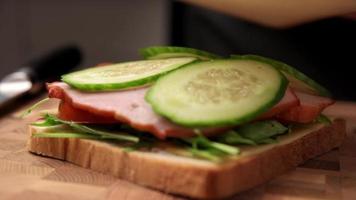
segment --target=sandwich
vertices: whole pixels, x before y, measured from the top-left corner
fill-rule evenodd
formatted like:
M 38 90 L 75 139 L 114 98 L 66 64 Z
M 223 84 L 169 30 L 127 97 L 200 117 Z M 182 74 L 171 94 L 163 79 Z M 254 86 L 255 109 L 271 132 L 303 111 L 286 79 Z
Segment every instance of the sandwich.
M 80 166 L 112 175 L 131 182 L 168 193 L 199 199 L 217 199 L 230 197 L 239 192 L 252 188 L 292 169 L 306 161 L 339 146 L 345 137 L 345 120 L 332 118 L 323 114 L 323 110 L 334 103 L 328 90 L 298 70 L 282 62 L 255 55 L 236 55 L 226 58 L 204 51 L 190 48 L 161 46 L 142 49 L 143 60 L 111 64 L 70 73 L 62 76 L 62 82 L 47 83 L 49 98 L 60 99 L 56 112 L 44 112 L 36 121 L 29 125 L 30 135 L 28 145 L 29 151 L 36 154 L 68 161 Z

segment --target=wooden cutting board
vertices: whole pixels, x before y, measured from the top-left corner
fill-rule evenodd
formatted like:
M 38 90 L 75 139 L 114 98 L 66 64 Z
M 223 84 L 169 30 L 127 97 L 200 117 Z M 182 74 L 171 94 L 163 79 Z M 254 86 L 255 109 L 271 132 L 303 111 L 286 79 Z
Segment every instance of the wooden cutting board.
M 29 121 L 17 118 L 19 111 L 0 119 L 0 199 L 44 199 L 48 200 L 55 199 L 103 199 L 107 200 L 116 199 L 158 200 L 179 199 L 184 199 L 132 184 L 113 177 L 82 168 L 66 162 L 33 155 L 26 150 L 27 130 L 26 125 Z M 235 196 L 231 199 L 356 199 L 356 103 L 339 102 L 326 111 L 330 114 L 346 118 L 348 123 L 348 134 L 347 139 L 341 147 L 312 160 L 292 171 L 265 184 Z M 46 105 L 52 108 L 53 105 Z

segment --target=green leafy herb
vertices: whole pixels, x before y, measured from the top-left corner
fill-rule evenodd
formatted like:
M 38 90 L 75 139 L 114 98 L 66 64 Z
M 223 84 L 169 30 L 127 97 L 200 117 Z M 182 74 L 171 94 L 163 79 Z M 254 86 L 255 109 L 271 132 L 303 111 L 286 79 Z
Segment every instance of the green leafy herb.
M 218 137 L 217 140 L 222 143 L 237 145 L 238 144 L 252 145 L 256 145 L 256 142 L 250 139 L 242 137 L 239 133 L 233 130 L 231 130 Z
M 20 113 L 20 118 L 23 118 L 28 115 L 35 109 L 39 106 L 48 101 L 49 99 L 50 98 L 47 98 L 43 99 L 31 106 L 27 109 L 21 114 Z
M 189 147 L 185 149 L 187 149 L 190 153 L 191 152 L 193 156 L 208 160 L 215 162 L 221 162 L 222 160 L 221 156 L 220 155 L 216 155 L 216 153 L 210 150 L 211 151 L 207 150 L 200 150 L 195 148 Z
M 113 139 L 126 141 L 135 142 L 139 142 L 139 138 L 137 137 L 125 134 L 116 133 L 112 133 L 104 131 L 91 128 L 88 126 L 77 123 L 71 121 L 67 121 L 59 119 L 53 115 L 48 115 L 48 117 L 52 119 L 52 120 L 60 123 L 65 124 L 71 127 L 76 130 L 91 134 L 100 136 L 103 139 Z
M 143 148 L 152 148 L 154 145 L 154 141 L 150 140 L 142 140 L 142 138 L 139 142 L 124 148 L 123 150 L 127 152 L 135 151 Z
M 276 121 L 269 120 L 271 121 L 265 121 L 255 122 L 241 126 L 236 130 L 229 131 L 226 133 L 212 140 L 202 135 L 200 131 L 196 130 L 196 136 L 191 138 L 175 139 L 169 139 L 166 141 L 176 144 L 190 152 L 193 156 L 215 162 L 220 162 L 227 156 L 236 155 L 240 153 L 240 149 L 234 145 L 240 144 L 251 145 L 276 143 L 278 141 L 274 138 L 278 135 L 285 133 L 288 129 Z M 81 138 L 79 139 L 110 140 L 127 141 L 135 143 L 123 148 L 125 152 L 129 152 L 144 148 L 152 148 L 158 140 L 151 135 L 143 132 L 136 131 L 130 132 L 132 128 L 124 126 L 119 129 L 128 132 L 133 135 L 105 131 L 99 128 L 69 121 L 59 119 L 55 115 L 45 114 L 43 122 L 35 123 L 32 125 L 39 126 L 52 126 L 62 124 L 69 126 L 75 132 L 49 133 L 38 133 L 33 135 L 33 137 L 52 138 Z
M 315 121 L 323 124 L 330 125 L 332 122 L 326 115 L 320 114 Z
M 211 152 L 211 150 L 219 152 L 226 155 L 235 155 L 239 154 L 240 151 L 238 147 L 232 146 L 225 144 L 217 142 L 211 141 L 207 138 L 202 135 L 198 135 L 198 136 L 191 138 L 189 138 L 181 139 L 188 143 L 192 145 L 191 148 L 202 151 L 203 150 L 208 150 L 205 152 Z
M 47 114 L 44 116 L 45 120 L 42 124 L 36 124 L 40 126 L 53 125 L 64 124 L 69 126 L 75 130 L 78 131 L 83 134 L 85 133 L 97 136 L 100 139 L 110 139 L 124 141 L 135 142 L 135 143 L 139 142 L 139 138 L 135 136 L 125 134 L 117 133 L 112 133 L 100 130 L 95 129 L 88 126 L 77 123 L 70 121 L 62 120 L 53 115 Z
M 237 131 L 242 137 L 250 139 L 256 142 L 257 141 L 262 141 L 262 140 L 282 134 L 286 133 L 288 130 L 288 128 L 284 126 L 280 123 L 274 120 L 269 120 L 265 121 L 262 121 L 254 122 L 247 124 L 243 125 L 237 129 Z
M 72 138 L 89 139 L 102 139 L 99 136 L 87 134 L 80 133 L 76 133 L 66 132 L 60 133 L 56 132 L 58 133 L 36 133 L 32 135 L 32 137 L 39 138 Z
M 56 126 L 55 125 L 63 124 L 61 123 L 56 121 L 51 117 L 47 114 L 45 114 L 44 119 L 44 121 L 39 122 L 35 122 L 30 125 L 42 127 Z
M 207 147 L 222 151 L 223 152 L 230 155 L 236 155 L 240 153 L 240 151 L 238 147 L 232 146 L 226 144 L 215 142 L 210 142 L 209 146 Z

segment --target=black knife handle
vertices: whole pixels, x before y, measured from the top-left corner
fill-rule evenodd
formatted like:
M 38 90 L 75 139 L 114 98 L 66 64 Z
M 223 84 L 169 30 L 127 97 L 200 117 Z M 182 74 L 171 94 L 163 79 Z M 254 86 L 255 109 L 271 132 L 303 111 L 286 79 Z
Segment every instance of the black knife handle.
M 78 47 L 74 46 L 67 46 L 55 50 L 39 58 L 33 60 L 28 63 L 22 70 L 26 72 L 31 79 L 31 80 L 35 82 L 40 81 L 44 81 L 57 78 L 61 75 L 69 71 L 81 63 L 82 57 L 81 51 Z

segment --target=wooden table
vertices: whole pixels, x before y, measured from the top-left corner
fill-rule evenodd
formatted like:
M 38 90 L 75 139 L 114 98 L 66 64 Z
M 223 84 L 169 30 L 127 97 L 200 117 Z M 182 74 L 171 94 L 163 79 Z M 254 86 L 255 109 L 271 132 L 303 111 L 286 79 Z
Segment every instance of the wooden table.
M 148 200 L 165 199 L 184 199 L 165 194 L 126 182 L 113 177 L 75 166 L 67 162 L 33 155 L 26 150 L 26 141 L 28 137 L 26 130 L 26 122 L 17 117 L 17 111 L 0 120 L 0 199 L 44 199 L 49 200 L 56 199 L 104 199 L 108 200 L 115 199 L 143 199 Z M 348 122 L 348 134 L 347 139 L 341 147 L 319 157 L 309 161 L 296 169 L 265 184 L 233 197 L 233 199 L 356 199 L 356 103 L 338 102 L 326 112 L 330 114 L 346 118 Z

